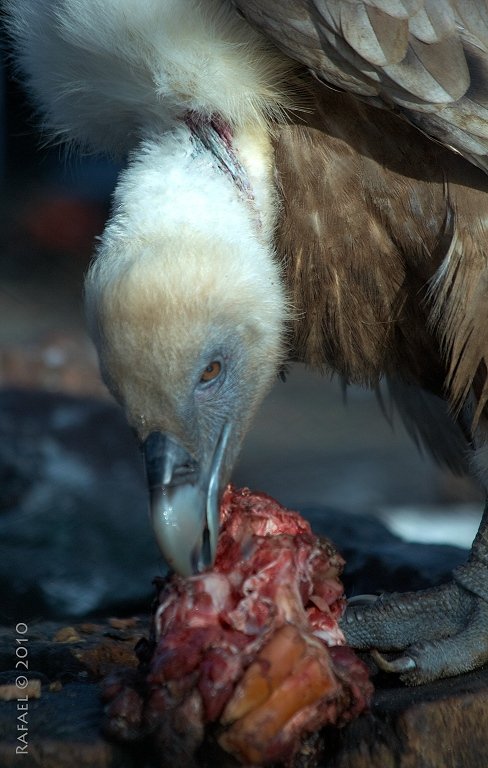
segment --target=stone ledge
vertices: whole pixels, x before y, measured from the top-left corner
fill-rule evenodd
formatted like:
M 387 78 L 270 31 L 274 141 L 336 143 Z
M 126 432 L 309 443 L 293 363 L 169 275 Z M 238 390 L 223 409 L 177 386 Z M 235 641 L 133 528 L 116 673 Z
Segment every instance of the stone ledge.
M 100 730 L 103 708 L 99 698 L 98 680 L 110 672 L 136 664 L 133 648 L 138 639 L 147 633 L 149 618 L 111 619 L 69 626 L 50 622 L 33 625 L 29 630 L 29 677 L 42 680 L 41 698 L 28 702 L 28 753 L 22 756 L 23 767 L 62 768 L 154 768 L 142 747 L 129 748 L 111 743 L 104 739 Z M 414 688 L 407 688 L 382 675 L 375 678 L 376 691 L 371 711 L 342 730 L 327 729 L 322 734 L 324 756 L 319 765 L 323 768 L 485 768 L 488 764 L 488 738 L 486 728 L 486 710 L 488 703 L 488 669 Z M 0 701 L 0 765 L 4 768 L 18 768 L 20 758 L 16 751 L 17 701 Z M 3 669 L 7 668 L 15 651 L 11 630 L 0 631 L 0 662 Z M 1 672 L 0 684 L 12 684 L 18 671 Z M 201 765 L 207 767 L 211 763 L 204 760 Z

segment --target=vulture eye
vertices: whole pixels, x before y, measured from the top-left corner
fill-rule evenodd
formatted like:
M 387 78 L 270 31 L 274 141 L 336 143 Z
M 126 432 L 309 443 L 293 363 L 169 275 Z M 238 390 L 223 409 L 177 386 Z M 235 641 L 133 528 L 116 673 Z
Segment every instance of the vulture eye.
M 200 378 L 200 382 L 205 383 L 213 380 L 219 376 L 222 367 L 220 361 L 212 361 L 203 371 Z

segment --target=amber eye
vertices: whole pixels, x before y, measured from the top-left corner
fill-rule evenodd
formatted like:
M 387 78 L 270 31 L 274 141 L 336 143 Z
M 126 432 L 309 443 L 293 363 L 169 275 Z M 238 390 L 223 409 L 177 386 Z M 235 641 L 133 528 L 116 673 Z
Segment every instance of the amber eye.
M 213 361 L 203 370 L 200 380 L 202 382 L 208 382 L 216 378 L 220 374 L 221 370 L 221 363 L 218 361 Z

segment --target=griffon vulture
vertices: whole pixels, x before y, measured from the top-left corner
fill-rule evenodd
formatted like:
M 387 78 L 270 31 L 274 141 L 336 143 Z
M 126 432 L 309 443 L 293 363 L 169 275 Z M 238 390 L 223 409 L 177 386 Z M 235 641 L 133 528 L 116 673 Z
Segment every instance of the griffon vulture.
M 105 380 L 140 439 L 146 459 L 154 527 L 164 555 L 177 571 L 188 574 L 212 564 L 218 533 L 218 502 L 254 413 L 284 361 L 297 360 L 338 373 L 344 380 L 374 387 L 385 378 L 410 428 L 440 457 L 456 468 L 469 460 L 483 482 L 488 482 L 488 156 L 488 4 L 477 0 L 7 0 L 7 21 L 21 71 L 45 118 L 46 128 L 59 138 L 92 149 L 129 154 L 127 166 L 118 179 L 111 216 L 86 279 L 86 312 Z M 474 668 L 488 660 L 488 529 L 486 514 L 468 560 L 445 586 L 420 594 L 385 596 L 371 606 L 350 606 L 343 625 L 352 646 L 403 650 L 393 666 L 412 684 Z

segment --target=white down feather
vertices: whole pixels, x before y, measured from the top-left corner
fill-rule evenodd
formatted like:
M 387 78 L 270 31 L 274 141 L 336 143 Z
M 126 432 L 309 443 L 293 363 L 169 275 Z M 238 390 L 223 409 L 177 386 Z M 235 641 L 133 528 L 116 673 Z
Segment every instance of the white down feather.
M 62 140 L 74 142 L 95 150 L 126 151 L 148 130 L 164 130 L 190 110 L 206 115 L 217 113 L 235 127 L 259 120 L 284 106 L 282 86 L 290 67 L 289 63 L 241 18 L 227 0 L 52 0 L 6 0 L 8 19 L 19 66 L 37 104 L 45 116 L 45 128 Z

